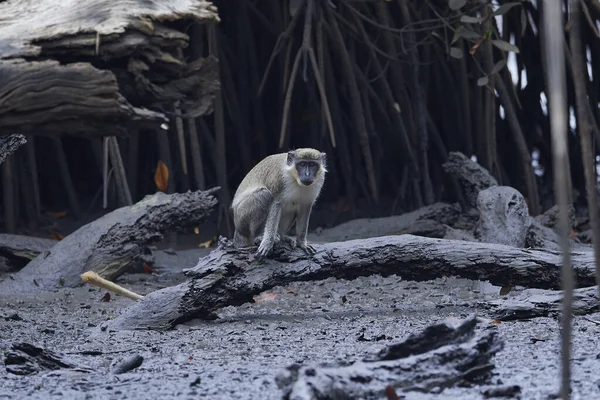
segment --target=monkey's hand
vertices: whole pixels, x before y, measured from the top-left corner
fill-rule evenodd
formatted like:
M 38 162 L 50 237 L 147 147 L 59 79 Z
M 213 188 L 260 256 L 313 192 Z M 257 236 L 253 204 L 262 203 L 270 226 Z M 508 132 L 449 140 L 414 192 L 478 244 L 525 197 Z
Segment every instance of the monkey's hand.
M 303 241 L 298 241 L 297 246 L 299 248 L 303 250 L 309 255 L 313 255 L 317 252 L 316 251 L 313 246 L 312 246 L 305 241 L 307 240 Z
M 275 243 L 275 238 L 274 238 L 270 240 L 268 239 L 263 239 L 261 242 L 255 255 L 258 259 L 261 259 L 271 254 Z

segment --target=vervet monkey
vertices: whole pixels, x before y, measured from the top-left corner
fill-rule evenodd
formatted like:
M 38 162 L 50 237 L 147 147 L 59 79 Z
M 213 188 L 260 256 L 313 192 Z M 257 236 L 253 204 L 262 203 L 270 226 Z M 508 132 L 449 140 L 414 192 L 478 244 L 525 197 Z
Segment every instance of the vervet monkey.
M 326 172 L 326 153 L 310 148 L 302 148 L 296 150 L 267 156 L 250 170 L 238 187 L 231 205 L 235 225 L 234 242 L 235 247 L 248 247 L 253 245 L 256 238 L 262 233 L 262 238 L 255 256 L 261 258 L 270 254 L 275 243 L 284 240 L 293 248 L 298 247 L 310 254 L 314 254 L 315 250 L 308 244 L 306 239 L 312 207 L 319 195 L 323 186 Z M 296 240 L 285 235 L 295 220 L 296 224 Z

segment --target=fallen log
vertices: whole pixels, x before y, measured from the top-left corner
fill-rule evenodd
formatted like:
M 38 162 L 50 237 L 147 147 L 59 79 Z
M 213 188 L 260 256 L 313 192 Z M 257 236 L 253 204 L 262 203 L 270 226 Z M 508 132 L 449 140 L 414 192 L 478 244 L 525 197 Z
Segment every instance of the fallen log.
M 41 253 L 53 247 L 58 241 L 53 239 L 33 237 L 13 234 L 0 234 L 0 255 L 11 256 L 25 260 L 30 261 L 36 257 Z
M 537 289 L 526 289 L 518 294 L 507 299 L 496 299 L 487 301 L 479 304 L 479 306 L 492 311 L 492 317 L 499 320 L 505 321 L 543 317 L 559 317 L 562 311 L 562 304 L 563 292 Z M 598 291 L 597 286 L 574 289 L 573 296 L 573 307 L 572 311 L 574 315 L 584 315 L 594 313 L 598 311 Z
M 323 244 L 314 244 L 317 253 L 311 258 L 299 249 L 291 250 L 283 244 L 276 245 L 273 257 L 258 263 L 253 256 L 255 248 L 235 249 L 227 239 L 220 238 L 219 246 L 185 273 L 190 279 L 178 285 L 150 293 L 123 311 L 119 316 L 103 325 L 102 330 L 154 329 L 159 330 L 169 329 L 177 324 L 195 318 L 214 318 L 216 311 L 225 306 L 236 306 L 252 301 L 253 296 L 276 286 L 283 286 L 295 281 L 307 281 L 320 280 L 330 277 L 349 279 L 376 274 L 386 276 L 394 274 L 408 280 L 422 281 L 447 276 L 456 276 L 469 279 L 489 281 L 497 286 L 514 285 L 543 288 L 560 288 L 562 258 L 559 252 L 546 252 L 516 248 L 503 245 L 428 238 L 409 235 L 381 237 Z M 572 258 L 574 274 L 578 286 L 590 286 L 595 284 L 594 258 L 591 252 L 573 252 Z
M 294 364 L 277 376 L 276 381 L 283 393 L 283 399 L 308 400 L 342 398 L 382 398 L 388 385 L 399 393 L 416 392 L 425 393 L 438 392 L 448 387 L 484 382 L 490 378 L 494 365 L 491 360 L 494 355 L 504 348 L 504 344 L 494 329 L 477 335 L 475 331 L 477 320 L 473 315 L 456 325 L 452 325 L 448 322 L 429 326 L 421 332 L 412 335 L 402 342 L 388 347 L 375 356 L 359 361 L 340 364 L 300 365 Z
M 107 214 L 95 221 L 83 226 L 34 259 L 22 270 L 0 283 L 0 293 L 24 293 L 45 290 L 55 290 L 61 287 L 75 287 L 83 284 L 80 275 L 91 269 L 107 280 L 114 280 L 127 271 L 143 254 L 147 246 L 162 239 L 162 234 L 170 230 L 194 226 L 211 213 L 213 207 L 217 204 L 217 199 L 212 195 L 220 188 L 216 187 L 210 190 L 171 194 L 167 195 L 161 192 L 146 197 L 132 206 L 122 207 Z
M 168 3 L 138 0 L 82 0 L 72 3 L 55 0 L 23 0 L 0 2 L 0 95 L 0 135 L 15 131 L 22 133 L 54 135 L 62 134 L 83 135 L 126 135 L 132 125 L 138 128 L 159 128 L 172 114 L 175 102 L 184 114 L 194 117 L 211 112 L 215 93 L 219 90 L 218 63 L 214 56 L 189 62 L 183 50 L 189 46 L 189 35 L 177 29 L 177 22 L 185 21 L 184 27 L 194 23 L 212 23 L 220 21 L 213 3 L 203 0 L 175 0 Z
M 404 214 L 378 218 L 364 218 L 352 220 L 322 231 L 309 233 L 308 240 L 315 243 L 323 243 L 342 240 L 349 240 L 409 233 L 418 233 L 424 236 L 430 233 L 436 237 L 443 236 L 445 230 L 442 225 L 451 225 L 460 217 L 460 208 L 458 204 L 436 203 Z M 430 222 L 420 223 L 426 220 Z
M 54 246 L 58 241 L 51 239 L 34 237 L 12 234 L 0 234 L 0 256 L 3 260 L 3 264 L 0 268 L 0 271 L 18 271 L 38 255 Z

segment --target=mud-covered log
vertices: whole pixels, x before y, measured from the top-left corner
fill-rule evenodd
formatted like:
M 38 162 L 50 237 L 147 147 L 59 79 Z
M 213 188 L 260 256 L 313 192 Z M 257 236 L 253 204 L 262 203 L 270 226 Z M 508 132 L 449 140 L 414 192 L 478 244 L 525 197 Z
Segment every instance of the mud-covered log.
M 562 311 L 562 304 L 563 292 L 537 289 L 526 289 L 516 295 L 512 296 L 507 299 L 496 299 L 487 301 L 481 306 L 492 310 L 493 318 L 505 321 L 549 316 L 558 317 Z M 594 313 L 598 311 L 598 291 L 597 286 L 575 289 L 573 295 L 573 309 L 572 311 L 574 315 L 582 315 Z
M 459 218 L 461 210 L 459 204 L 436 203 L 401 215 L 377 218 L 363 218 L 349 221 L 317 233 L 309 233 L 308 240 L 313 242 L 320 243 L 330 242 L 334 240 L 348 240 L 409 233 L 425 236 L 429 233 L 434 237 L 443 236 L 444 229 L 442 225 L 451 225 Z M 430 222 L 421 223 L 426 220 Z
M 0 164 L 2 164 L 8 156 L 15 152 L 20 146 L 24 145 L 27 141 L 24 135 L 20 134 L 12 134 L 5 136 L 0 136 Z
M 220 188 L 214 188 L 209 190 L 183 193 L 165 194 L 161 192 L 147 196 L 136 204 L 117 209 L 90 223 L 83 226 L 34 259 L 22 270 L 0 283 L 0 291 L 4 293 L 52 290 L 62 287 L 75 287 L 83 284 L 80 275 L 89 270 L 93 270 L 108 280 L 114 280 L 128 270 L 137 260 L 141 258 L 149 245 L 162 239 L 162 234 L 168 231 L 194 226 L 211 213 L 213 207 L 217 204 L 217 199 L 212 195 Z
M 216 7 L 206 0 L 176 0 L 167 2 L 135 0 L 83 0 L 75 2 L 63 2 L 56 0 L 22 0 L 0 2 L 0 88 L 0 135 L 15 131 L 26 134 L 125 135 L 132 126 L 157 128 L 172 117 L 174 103 L 178 102 L 183 114 L 198 116 L 211 112 L 214 95 L 219 89 L 217 60 L 211 57 L 188 62 L 182 51 L 189 45 L 189 36 L 175 27 L 180 20 L 187 24 L 219 22 Z
M 6 352 L 4 362 L 7 372 L 17 375 L 28 375 L 50 370 L 54 370 L 70 368 L 74 368 L 75 364 L 64 360 L 61 356 L 55 353 L 28 343 L 23 342 L 14 344 Z
M 274 256 L 259 262 L 252 257 L 256 249 L 234 249 L 230 241 L 221 238 L 218 248 L 200 260 L 195 267 L 186 271 L 189 280 L 181 284 L 150 293 L 127 309 L 104 327 L 115 330 L 138 329 L 169 329 L 178 323 L 195 318 L 213 318 L 216 311 L 225 306 L 236 306 L 252 301 L 253 296 L 276 286 L 283 286 L 295 281 L 321 280 L 330 277 L 349 279 L 376 274 L 385 276 L 396 274 L 404 279 L 420 281 L 449 276 L 488 281 L 498 286 L 513 285 L 543 288 L 559 288 L 562 258 L 559 252 L 547 252 L 522 249 L 501 245 L 428 238 L 409 235 L 399 235 L 313 245 L 318 252 L 311 258 L 300 249 L 291 250 L 281 245 L 276 245 Z M 595 283 L 592 251 L 586 252 L 573 252 L 574 275 L 579 286 L 590 286 Z
M 58 241 L 52 239 L 32 237 L 12 234 L 0 234 L 0 256 L 2 260 L 0 267 L 0 271 L 15 271 L 22 268 L 33 259 L 43 252 L 54 246 Z
M 429 326 L 421 332 L 412 335 L 402 342 L 383 349 L 378 354 L 363 360 L 338 364 L 303 365 L 293 364 L 277 377 L 277 384 L 283 391 L 283 398 L 297 400 L 376 398 L 383 398 L 386 387 L 391 386 L 398 394 L 412 392 L 427 393 L 458 385 L 489 380 L 494 366 L 491 358 L 505 346 L 495 330 L 476 335 L 475 329 L 477 321 L 473 315 L 457 324 L 446 322 Z
M 445 171 L 456 178 L 457 178 L 464 192 L 465 198 L 471 207 L 477 207 L 477 197 L 479 192 L 490 187 L 498 185 L 496 179 L 484 168 L 476 162 L 470 159 L 460 152 L 450 152 L 447 160 L 442 166 Z

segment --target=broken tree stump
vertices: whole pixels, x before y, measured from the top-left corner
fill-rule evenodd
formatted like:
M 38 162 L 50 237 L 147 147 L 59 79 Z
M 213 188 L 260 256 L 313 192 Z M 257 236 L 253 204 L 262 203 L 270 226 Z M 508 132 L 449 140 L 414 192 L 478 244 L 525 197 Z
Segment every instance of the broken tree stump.
M 476 335 L 475 328 L 477 323 L 476 316 L 472 315 L 455 325 L 446 322 L 429 326 L 421 332 L 411 335 L 403 342 L 389 346 L 374 356 L 363 360 L 341 364 L 301 365 L 296 364 L 289 367 L 275 379 L 284 393 L 282 398 L 296 400 L 382 398 L 386 387 L 390 386 L 399 393 L 416 392 L 425 393 L 436 392 L 457 385 L 464 385 L 489 379 L 494 366 L 491 360 L 494 355 L 503 349 L 504 345 L 496 330 L 490 330 Z
M 254 259 L 255 248 L 235 249 L 227 239 L 221 238 L 219 247 L 198 262 L 197 266 L 186 271 L 189 280 L 180 284 L 150 293 L 123 311 L 121 315 L 103 325 L 102 329 L 119 330 L 142 329 L 167 330 L 179 323 L 196 318 L 213 318 L 216 311 L 225 306 L 236 306 L 253 301 L 252 297 L 276 286 L 283 286 L 296 281 L 315 281 L 331 277 L 349 279 L 376 274 L 386 276 L 394 274 L 408 280 L 422 281 L 447 276 L 456 276 L 469 279 L 489 281 L 494 285 L 503 286 L 507 285 L 559 289 L 561 284 L 561 268 L 562 258 L 560 253 L 521 249 L 502 245 L 428 238 L 408 235 L 363 239 L 314 245 L 317 252 L 312 258 L 299 249 L 292 250 L 281 244 L 277 244 L 273 256 L 260 262 Z M 590 286 L 595 284 L 593 252 L 573 252 L 572 258 L 574 274 L 578 286 Z
M 529 213 L 527 204 L 522 194 L 514 188 L 506 186 L 493 186 L 480 191 L 477 197 L 477 207 L 479 211 L 479 221 L 475 230 L 476 234 L 482 242 L 501 244 L 517 247 L 524 247 L 526 240 L 528 231 L 532 220 Z
M 93 270 L 108 280 L 114 280 L 128 270 L 136 260 L 142 257 L 147 246 L 162 239 L 162 234 L 168 231 L 196 225 L 212 212 L 212 208 L 217 204 L 217 200 L 213 195 L 219 188 L 217 187 L 209 190 L 172 194 L 168 195 L 161 192 L 146 197 L 132 206 L 122 207 L 107 214 L 95 221 L 83 226 L 31 261 L 28 265 L 8 279 L 0 283 L 0 293 L 22 293 L 57 289 L 61 287 L 75 287 L 83 284 L 80 275 L 89 270 Z

